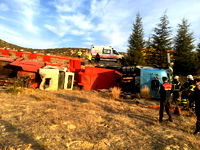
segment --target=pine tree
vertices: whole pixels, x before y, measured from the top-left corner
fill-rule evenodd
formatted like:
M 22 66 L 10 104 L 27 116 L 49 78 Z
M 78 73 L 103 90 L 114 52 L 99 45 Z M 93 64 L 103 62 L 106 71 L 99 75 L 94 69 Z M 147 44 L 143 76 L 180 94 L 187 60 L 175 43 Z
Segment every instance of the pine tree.
M 198 61 L 200 62 L 200 42 L 197 46 L 196 50 L 197 56 Z
M 148 40 L 145 41 L 145 46 L 144 51 L 145 55 L 144 58 L 147 66 L 148 65 L 154 65 L 154 63 L 153 63 L 155 56 L 154 58 L 154 53 L 155 51 L 152 47 L 152 38 L 153 37 L 149 36 Z
M 142 19 L 139 13 L 136 15 L 136 19 L 134 24 L 133 25 L 132 34 L 130 35 L 128 43 L 129 43 L 128 48 L 128 61 L 129 65 L 140 65 L 144 64 L 143 54 L 142 53 L 142 49 L 144 48 L 144 44 L 143 35 L 144 35 L 142 23 Z
M 174 71 L 177 74 L 187 75 L 188 74 L 195 74 L 195 63 L 194 54 L 192 51 L 194 48 L 195 47 L 193 43 L 194 41 L 193 33 L 189 31 L 189 29 L 190 25 L 189 25 L 187 20 L 183 18 L 181 24 L 178 24 L 178 27 L 177 34 L 175 37 L 175 43 L 174 47 L 176 52 L 175 56 Z
M 196 73 L 199 74 L 200 74 L 200 42 L 197 46 L 196 51 L 196 57 L 195 61 L 196 67 Z
M 200 42 L 197 46 L 196 52 L 197 51 L 199 54 L 200 52 Z
M 149 49 L 152 48 L 152 38 L 149 36 L 148 40 L 145 42 L 145 48 Z
M 171 49 L 171 40 L 170 36 L 171 32 L 171 27 L 169 27 L 169 23 L 168 18 L 165 12 L 164 15 L 160 18 L 160 22 L 154 30 L 154 33 L 152 37 L 152 46 L 155 50 L 155 54 L 153 54 L 154 58 L 154 61 L 153 59 L 155 65 L 159 65 L 163 67 L 166 67 L 167 65 L 167 56 L 166 51 L 167 49 Z

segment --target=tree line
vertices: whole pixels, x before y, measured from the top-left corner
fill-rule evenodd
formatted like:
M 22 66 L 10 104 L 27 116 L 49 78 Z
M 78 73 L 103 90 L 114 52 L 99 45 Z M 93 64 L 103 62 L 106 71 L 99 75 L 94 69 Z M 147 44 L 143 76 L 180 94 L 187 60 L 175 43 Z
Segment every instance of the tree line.
M 179 24 L 178 23 L 178 28 L 174 37 L 172 37 L 172 29 L 169 23 L 168 17 L 165 12 L 160 18 L 160 21 L 153 30 L 153 34 L 149 38 L 148 40 L 144 40 L 144 31 L 143 27 L 142 18 L 139 13 L 136 16 L 128 42 L 127 65 L 139 65 L 158 66 L 163 68 L 167 67 L 167 54 L 166 50 L 171 50 L 171 57 L 172 65 L 175 74 L 181 75 L 194 74 L 192 75 L 200 74 L 200 43 L 195 47 L 194 40 L 194 33 L 190 31 L 190 25 L 187 19 L 183 18 Z

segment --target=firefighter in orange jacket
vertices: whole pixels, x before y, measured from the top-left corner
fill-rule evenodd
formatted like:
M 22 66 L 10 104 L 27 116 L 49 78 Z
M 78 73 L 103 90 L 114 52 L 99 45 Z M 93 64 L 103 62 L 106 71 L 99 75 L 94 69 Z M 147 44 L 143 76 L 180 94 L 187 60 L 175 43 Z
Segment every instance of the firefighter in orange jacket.
M 171 122 L 172 122 L 172 117 L 170 113 L 170 106 L 171 94 L 172 86 L 171 84 L 167 82 L 167 77 L 163 77 L 162 80 L 163 80 L 163 84 L 160 87 L 160 92 L 159 90 L 160 96 L 160 107 L 159 118 L 159 122 L 162 122 L 163 120 L 163 116 L 164 108 L 169 118 L 168 120 Z

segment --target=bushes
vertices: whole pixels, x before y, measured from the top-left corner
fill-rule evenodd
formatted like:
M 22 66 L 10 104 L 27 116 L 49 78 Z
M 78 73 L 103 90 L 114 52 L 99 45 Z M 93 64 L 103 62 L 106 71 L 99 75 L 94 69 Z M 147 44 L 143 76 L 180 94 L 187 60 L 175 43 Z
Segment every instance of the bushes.
M 120 97 L 121 92 L 121 88 L 117 87 L 113 87 L 111 90 L 111 94 L 113 99 L 119 99 Z

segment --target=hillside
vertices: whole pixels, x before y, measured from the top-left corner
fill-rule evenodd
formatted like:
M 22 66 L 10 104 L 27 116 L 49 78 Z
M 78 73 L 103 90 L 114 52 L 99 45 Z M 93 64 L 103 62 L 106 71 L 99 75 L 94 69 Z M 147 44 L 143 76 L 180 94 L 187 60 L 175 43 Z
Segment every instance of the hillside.
M 49 53 L 55 55 L 71 56 L 76 56 L 76 52 L 79 50 L 80 50 L 84 53 L 86 53 L 90 51 L 88 48 L 61 48 L 45 49 L 37 49 L 27 48 L 15 45 L 7 42 L 0 39 L 0 46 L 1 48 L 5 48 L 8 49 L 6 48 L 20 50 L 24 49 L 22 50 L 32 52 L 36 51 L 38 53 L 42 53 L 46 54 Z
M 85 150 L 98 149 L 102 150 L 106 149 L 119 150 L 124 149 L 157 150 L 196 150 L 200 149 L 200 136 L 195 136 L 191 134 L 193 132 L 195 124 L 195 117 L 188 116 L 188 113 L 184 112 L 183 116 L 173 116 L 174 122 L 165 121 L 161 124 L 158 123 L 158 109 L 151 109 L 141 104 L 137 105 L 133 100 L 129 101 L 122 100 L 120 101 L 113 100 L 110 96 L 108 92 L 86 91 L 72 90 L 74 91 L 58 91 L 50 92 L 38 90 L 25 89 L 20 93 L 15 95 L 7 93 L 3 90 L 1 91 L 0 104 L 0 149 L 14 149 L 27 150 L 31 149 L 35 150 L 52 149 L 57 150 L 70 149 Z M 143 100 L 152 104 L 157 104 L 157 101 Z
M 75 57 L 77 56 L 76 54 L 78 50 L 81 50 L 83 53 L 83 55 L 85 58 L 88 52 L 89 54 L 90 50 L 89 48 L 60 48 L 44 49 L 37 49 L 27 48 L 15 45 L 7 42 L 0 39 L 0 48 L 4 48 L 8 49 L 6 48 L 20 50 L 24 49 L 23 50 L 25 51 L 34 52 L 48 54 L 58 55 L 69 56 Z M 118 52 L 121 54 L 125 56 L 126 56 L 126 53 L 124 52 Z

